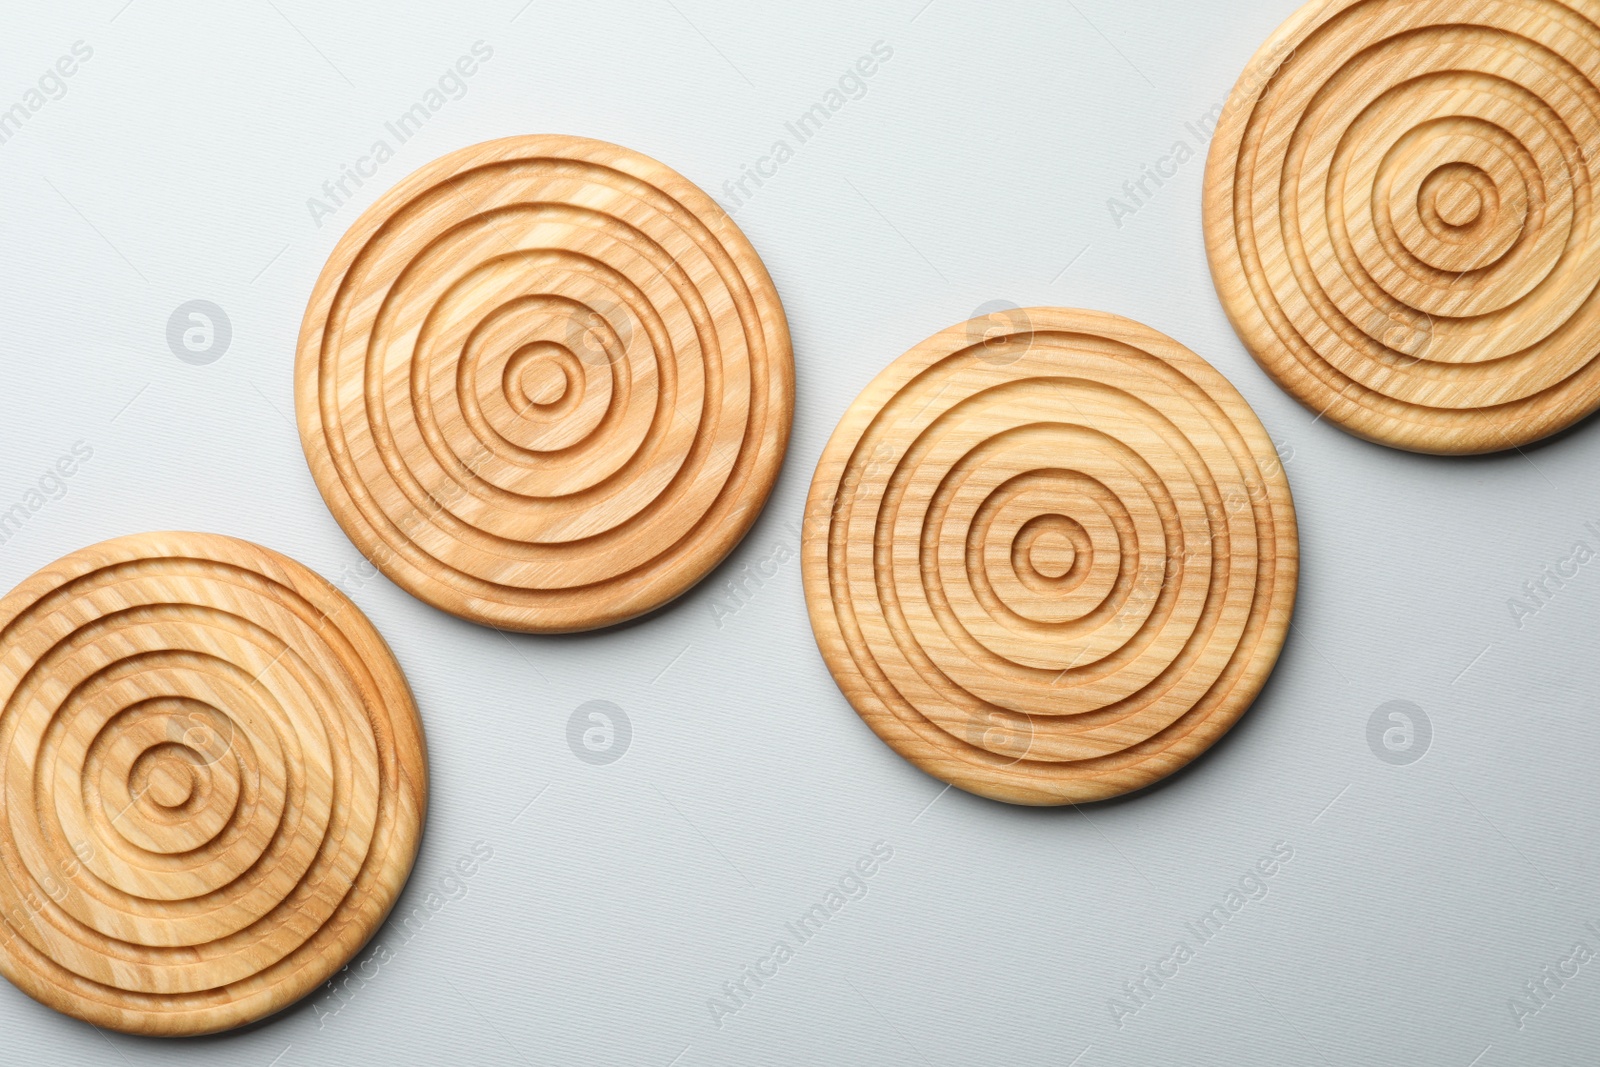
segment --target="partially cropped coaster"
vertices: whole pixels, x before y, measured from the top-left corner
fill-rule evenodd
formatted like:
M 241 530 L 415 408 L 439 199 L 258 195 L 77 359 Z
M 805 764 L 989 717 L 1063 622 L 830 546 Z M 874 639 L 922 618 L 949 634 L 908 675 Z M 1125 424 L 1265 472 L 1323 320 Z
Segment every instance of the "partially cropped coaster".
M 315 480 L 336 518 L 364 555 L 410 593 L 446 611 L 496 627 L 539 632 L 582 630 L 619 622 L 665 604 L 706 575 L 746 533 L 771 490 L 786 447 L 792 414 L 793 368 L 789 336 L 780 300 L 759 258 L 727 214 L 688 180 L 652 159 L 618 146 L 566 136 L 523 136 L 476 145 L 445 156 L 409 176 L 362 215 L 336 247 L 311 298 L 298 344 L 297 411 L 302 440 Z
M 977 794 L 1018 804 L 1051 805 L 1102 799 L 1140 788 L 1181 768 L 1218 739 L 1251 704 L 1276 661 L 1293 610 L 1299 546 L 1290 491 L 1272 443 L 1245 400 L 1215 369 L 1176 341 L 1127 319 L 1096 312 L 1034 307 L 945 329 L 898 358 L 852 403 L 824 451 L 810 491 L 803 551 L 804 588 L 819 647 L 838 685 L 867 724 L 898 753 L 934 776 Z
M 360 950 L 393 906 L 414 863 L 426 802 L 426 761 L 422 731 L 405 679 L 381 637 L 348 599 L 305 567 L 255 544 L 203 533 L 154 533 L 117 539 L 74 552 L 25 580 L 0 602 L 0 901 L 0 971 L 45 1005 L 102 1027 L 150 1035 L 194 1035 L 240 1026 L 278 1010 L 318 987 Z
M 1306 406 L 1363 438 L 1423 453 L 1479 453 L 1522 445 L 1562 429 L 1600 406 L 1600 249 L 1594 168 L 1600 157 L 1600 13 L 1593 4 L 1542 0 L 1466 4 L 1455 0 L 1333 0 L 1306 6 L 1267 41 L 1237 85 L 1222 114 L 1209 154 L 1204 225 L 1214 281 L 1235 328 L 1263 367 Z

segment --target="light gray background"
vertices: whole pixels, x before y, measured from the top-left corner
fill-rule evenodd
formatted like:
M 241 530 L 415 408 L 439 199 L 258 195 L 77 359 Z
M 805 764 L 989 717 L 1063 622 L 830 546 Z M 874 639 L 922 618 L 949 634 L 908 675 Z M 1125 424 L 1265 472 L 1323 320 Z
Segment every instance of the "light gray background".
M 1600 951 L 1595 759 L 1599 566 L 1587 567 L 1519 628 L 1507 601 L 1599 524 L 1600 427 L 1585 425 L 1548 446 L 1479 459 L 1424 458 L 1365 444 L 1307 413 L 1268 381 L 1231 332 L 1211 288 L 1200 232 L 1201 157 L 1117 227 L 1106 203 L 1213 108 L 1294 0 L 812 1 L 781 5 L 709 0 L 340 4 L 290 0 L 10 3 L 0 46 L 0 109 L 81 39 L 94 55 L 0 152 L 0 230 L 5 236 L 0 508 L 11 506 L 79 439 L 94 455 L 0 552 L 4 588 L 66 551 L 117 534 L 165 527 L 230 532 L 287 552 L 345 587 L 395 648 L 428 726 L 434 788 L 426 838 L 404 907 L 442 890 L 455 896 L 408 942 L 386 928 L 342 1002 L 329 994 L 240 1034 L 177 1044 L 98 1033 L 0 985 L 0 1061 L 45 1064 L 854 1064 L 1592 1064 L 1600 962 L 1588 964 L 1519 1030 L 1509 1000 L 1581 941 Z M 522 131 L 583 133 L 641 149 L 718 195 L 878 40 L 894 58 L 736 214 L 782 292 L 794 336 L 799 392 L 790 455 L 768 510 L 726 566 L 664 613 L 613 632 L 566 638 L 508 637 L 453 619 L 372 578 L 317 496 L 292 425 L 292 361 L 303 304 L 335 239 L 381 190 L 437 154 Z M 946 791 L 881 745 L 842 700 L 818 657 L 804 613 L 795 532 L 814 462 L 843 408 L 890 358 L 991 300 L 1111 309 L 1167 332 L 1211 360 L 1244 392 L 1286 454 L 1302 527 L 1303 576 L 1294 629 L 1272 682 L 1232 735 L 1185 773 L 1144 795 L 1083 810 L 1021 810 Z M 707 1004 L 880 839 L 895 858 L 737 1014 L 715 1025 Z M 494 56 L 363 189 L 318 226 L 306 204 L 479 39 Z M 1228 927 L 1119 1028 L 1109 1003 L 1280 841 L 1295 855 Z M 232 321 L 231 348 L 209 366 L 180 362 L 165 340 L 168 315 L 192 298 L 216 302 Z M 618 762 L 595 767 L 568 749 L 567 718 L 588 700 L 611 700 L 630 717 L 632 746 Z M 1389 700 L 1412 700 L 1432 722 L 1431 751 L 1408 767 L 1380 761 L 1366 740 L 1369 717 Z M 731 618 L 719 618 L 717 588 L 744 566 L 789 557 Z M 445 879 L 478 841 L 494 856 L 461 885 Z

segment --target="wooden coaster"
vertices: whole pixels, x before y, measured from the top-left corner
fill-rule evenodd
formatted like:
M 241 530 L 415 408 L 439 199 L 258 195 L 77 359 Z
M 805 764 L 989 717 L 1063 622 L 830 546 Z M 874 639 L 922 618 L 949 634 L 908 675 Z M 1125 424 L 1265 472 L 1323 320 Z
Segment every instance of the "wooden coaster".
M 1262 366 L 1306 407 L 1366 439 L 1425 453 L 1479 453 L 1519 446 L 1560 430 L 1600 407 L 1600 241 L 1593 165 L 1600 156 L 1600 14 L 1592 3 L 1334 0 L 1307 5 L 1271 37 L 1248 67 L 1225 107 L 1210 150 L 1205 189 L 1205 229 L 1213 278 L 1233 325 Z
M 0 602 L 0 792 L 0 972 L 43 1004 L 98 1026 L 143 1035 L 195 1035 L 239 1026 L 275 1012 L 318 987 L 360 950 L 388 913 L 409 875 L 417 851 L 427 792 L 424 740 L 407 684 L 385 643 L 356 607 L 333 587 L 293 560 L 248 542 L 208 534 L 154 533 L 115 539 L 68 555 L 27 579 Z
M 310 468 L 330 509 L 361 552 L 395 582 L 428 603 L 476 622 L 523 631 L 562 632 L 614 624 L 656 608 L 689 589 L 744 536 L 770 492 L 785 451 L 792 415 L 793 365 L 784 309 L 759 257 L 726 213 L 686 179 L 658 162 L 613 144 L 562 136 L 522 136 L 480 144 L 452 153 L 410 175 L 363 214 L 337 245 L 316 286 L 301 331 L 297 372 L 297 417 Z
M 1216 741 L 1249 706 L 1274 666 L 1289 623 L 1297 580 L 1298 542 L 1290 490 L 1271 441 L 1245 400 L 1215 369 L 1171 338 L 1121 317 L 1089 311 L 1034 307 L 950 327 L 895 360 L 852 404 L 823 452 L 809 496 L 803 551 L 804 588 L 819 647 L 840 688 L 869 726 L 896 751 L 928 773 L 974 793 L 1018 804 L 1048 805 L 1097 800 L 1138 789 L 1179 769 Z

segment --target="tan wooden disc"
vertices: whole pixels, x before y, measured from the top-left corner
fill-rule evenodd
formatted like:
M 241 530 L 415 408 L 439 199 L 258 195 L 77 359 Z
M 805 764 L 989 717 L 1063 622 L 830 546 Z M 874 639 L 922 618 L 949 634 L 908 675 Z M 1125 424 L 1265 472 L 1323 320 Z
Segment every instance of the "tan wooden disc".
M 1252 702 L 1276 661 L 1292 611 L 1299 562 L 1296 526 L 1288 482 L 1267 434 L 1240 394 L 1210 365 L 1175 341 L 1131 320 L 1091 311 L 1035 307 L 947 328 L 898 358 L 853 402 L 824 450 L 809 495 L 803 552 L 804 588 L 818 645 L 838 685 L 867 724 L 898 753 L 934 776 L 979 795 L 1019 804 L 1052 805 L 1101 799 L 1141 788 L 1185 765 L 1222 735 Z
M 331 511 L 360 550 L 391 579 L 429 604 L 480 623 L 537 633 L 582 630 L 619 622 L 663 605 L 696 583 L 738 543 L 766 501 L 784 455 L 792 416 L 793 370 L 789 335 L 780 300 L 757 254 L 726 213 L 684 177 L 650 158 L 611 144 L 563 136 L 519 136 L 471 146 L 432 162 L 405 179 L 363 214 L 335 248 L 312 295 L 299 339 L 297 418 L 310 468 Z
M 1205 187 L 1205 230 L 1214 282 L 1236 330 L 1264 368 L 1305 406 L 1369 440 L 1425 453 L 1479 453 L 1522 445 L 1564 428 L 1600 406 L 1600 250 L 1594 165 L 1600 154 L 1600 3 L 1551 0 L 1328 0 L 1303 8 L 1268 40 L 1234 88 L 1211 145 Z
M 349 599 L 303 566 L 255 544 L 204 533 L 153 533 L 115 539 L 73 553 L 33 574 L 0 602 L 0 849 L 0 970 L 18 987 L 48 1006 L 99 1026 L 137 1034 L 192 1035 L 236 1027 L 275 1012 L 318 987 L 362 947 L 395 903 L 413 865 L 426 805 L 427 773 L 423 733 L 405 679 L 381 637 Z

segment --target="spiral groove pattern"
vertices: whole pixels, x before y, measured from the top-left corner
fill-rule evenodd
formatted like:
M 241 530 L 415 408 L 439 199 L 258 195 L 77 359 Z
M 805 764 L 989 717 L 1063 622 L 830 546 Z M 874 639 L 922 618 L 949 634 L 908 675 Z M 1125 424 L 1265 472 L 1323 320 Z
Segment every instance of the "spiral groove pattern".
M 803 555 L 806 595 L 819 647 L 841 689 L 870 727 L 900 754 L 943 781 L 995 799 L 1042 806 L 1106 798 L 1147 785 L 1189 762 L 1228 729 L 1255 697 L 1277 658 L 1292 609 L 1298 564 L 1297 532 L 1287 480 L 1271 442 L 1244 399 L 1211 366 L 1171 339 L 1129 320 L 1096 312 L 1033 307 L 1013 312 L 999 329 L 962 323 L 924 341 L 890 365 L 851 406 L 823 452 L 810 493 Z
M 227 1029 L 264 1017 L 315 989 L 359 950 L 386 916 L 411 872 L 426 804 L 426 761 L 421 727 L 405 681 L 378 633 L 342 594 L 294 561 L 247 542 L 206 534 L 164 533 L 120 538 L 72 553 L 24 581 L 0 603 L 0 791 L 4 806 L 0 829 L 0 970 L 34 999 L 102 1027 L 143 1034 L 188 1035 Z
M 1304 7 L 1265 44 L 1232 93 L 1212 141 L 1206 183 L 1206 234 L 1214 280 L 1234 326 L 1263 367 L 1308 408 L 1371 440 L 1421 452 L 1474 453 L 1517 447 L 1564 428 L 1600 406 L 1600 235 L 1597 231 L 1594 166 L 1600 155 L 1600 5 L 1591 0 L 1329 0 Z
M 761 261 L 729 217 L 705 194 L 662 164 L 616 145 L 567 137 L 529 135 L 475 145 L 439 159 L 405 179 L 358 220 L 330 257 L 306 313 L 297 371 L 297 410 L 308 461 L 326 501 L 353 541 L 388 577 L 429 603 L 475 621 L 523 631 L 571 631 L 619 622 L 664 604 L 704 576 L 743 536 L 770 492 L 786 446 L 792 410 L 792 356 L 782 306 Z

